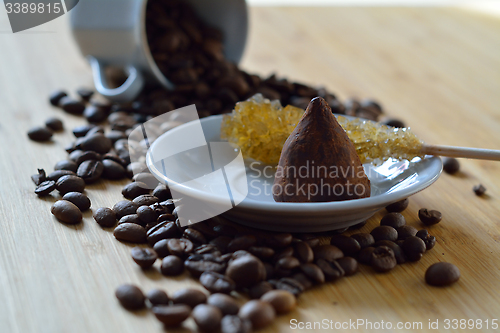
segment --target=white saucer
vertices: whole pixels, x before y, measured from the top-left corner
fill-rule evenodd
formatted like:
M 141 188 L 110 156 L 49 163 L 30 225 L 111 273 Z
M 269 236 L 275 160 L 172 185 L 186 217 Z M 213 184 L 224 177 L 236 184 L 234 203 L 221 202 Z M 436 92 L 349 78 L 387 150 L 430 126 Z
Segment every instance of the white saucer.
M 365 221 L 379 210 L 390 204 L 408 197 L 428 187 L 437 180 L 442 170 L 442 163 L 439 157 L 429 156 L 423 159 L 417 158 L 411 162 L 390 160 L 379 166 L 365 164 L 364 168 L 371 181 L 371 196 L 367 198 L 347 201 L 316 203 L 278 203 L 273 200 L 270 187 L 274 179 L 272 172 L 262 173 L 264 165 L 245 162 L 246 173 L 229 173 L 226 179 L 228 184 L 221 188 L 213 184 L 199 184 L 178 187 L 178 191 L 183 195 L 197 197 L 209 204 L 216 204 L 225 199 L 220 195 L 230 188 L 233 198 L 248 192 L 241 202 L 223 214 L 227 218 L 241 224 L 261 229 L 284 232 L 317 232 L 340 229 Z M 172 179 L 194 179 L 190 175 L 197 172 L 197 158 L 191 154 L 188 159 L 184 158 L 176 166 L 169 161 L 169 177 L 166 176 L 165 163 L 153 163 L 152 157 L 159 148 L 166 145 L 176 145 L 179 139 L 188 137 L 199 128 L 200 122 L 207 142 L 220 142 L 220 128 L 222 116 L 218 115 L 181 125 L 165 133 L 155 140 L 148 152 L 147 161 L 148 167 L 154 176 L 164 183 L 172 182 Z M 217 155 L 217 165 L 222 166 L 232 162 L 238 153 L 228 145 L 224 145 L 225 149 L 219 149 Z

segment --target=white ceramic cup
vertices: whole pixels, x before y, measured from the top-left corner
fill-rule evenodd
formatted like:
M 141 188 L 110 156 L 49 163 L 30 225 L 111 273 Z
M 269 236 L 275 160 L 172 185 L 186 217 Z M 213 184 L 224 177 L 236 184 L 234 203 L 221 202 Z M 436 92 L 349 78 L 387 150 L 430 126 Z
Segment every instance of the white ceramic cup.
M 83 55 L 87 57 L 92 68 L 95 87 L 98 92 L 112 101 L 121 102 L 133 100 L 141 91 L 146 81 L 158 83 L 171 90 L 174 86 L 161 72 L 153 59 L 148 46 L 145 28 L 145 16 L 147 0 L 82 0 L 71 10 L 70 23 L 74 37 Z M 224 37 L 224 52 L 226 59 L 238 63 L 242 56 L 246 41 L 248 28 L 248 14 L 245 0 L 186 0 L 204 22 L 221 30 Z M 127 79 L 119 88 L 108 88 L 104 74 L 105 66 L 119 66 L 124 68 L 128 75 Z

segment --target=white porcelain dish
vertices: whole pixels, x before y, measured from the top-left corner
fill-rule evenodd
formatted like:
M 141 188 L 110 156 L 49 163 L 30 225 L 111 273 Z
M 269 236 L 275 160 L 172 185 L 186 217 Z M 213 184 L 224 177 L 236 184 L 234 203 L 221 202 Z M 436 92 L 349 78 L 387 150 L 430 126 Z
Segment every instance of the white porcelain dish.
M 243 196 L 244 200 L 223 214 L 227 218 L 243 225 L 267 230 L 285 232 L 317 232 L 340 229 L 365 221 L 378 211 L 389 204 L 406 198 L 428 187 L 437 180 L 442 170 L 442 163 L 439 157 L 428 156 L 423 159 L 417 158 L 410 162 L 390 160 L 379 166 L 365 164 L 364 168 L 371 181 L 371 196 L 367 198 L 347 201 L 316 203 L 278 203 L 273 200 L 270 187 L 273 183 L 274 175 L 269 168 L 264 172 L 264 165 L 245 162 L 245 172 L 233 173 L 226 177 L 227 185 L 225 189 L 200 184 L 182 186 L 177 190 L 184 195 L 196 197 L 208 204 L 217 203 L 224 198 L 220 195 L 230 188 L 232 192 L 232 197 Z M 170 165 L 168 178 L 163 163 L 153 163 L 152 156 L 163 145 L 170 145 L 180 138 L 188 136 L 196 130 L 197 122 L 189 122 L 167 132 L 154 141 L 148 153 L 147 160 L 148 167 L 154 176 L 164 183 L 168 183 L 175 179 L 193 179 L 190 175 L 199 172 L 195 155 L 182 159 L 182 165 Z M 204 118 L 200 121 L 207 142 L 220 142 L 220 127 L 222 115 Z M 232 161 L 237 154 L 228 144 L 225 149 L 217 151 L 218 165 L 223 166 Z

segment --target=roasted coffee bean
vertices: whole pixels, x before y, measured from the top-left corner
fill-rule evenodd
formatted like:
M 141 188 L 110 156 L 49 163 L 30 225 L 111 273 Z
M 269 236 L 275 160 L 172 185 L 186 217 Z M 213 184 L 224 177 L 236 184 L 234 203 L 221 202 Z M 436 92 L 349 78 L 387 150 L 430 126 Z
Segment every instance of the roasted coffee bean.
M 293 247 L 294 249 L 294 257 L 295 257 L 302 263 L 307 263 L 312 262 L 314 258 L 314 254 L 312 249 L 306 242 L 302 241 L 297 241 L 299 242 L 294 243 Z
M 246 250 L 250 247 L 255 245 L 257 243 L 257 239 L 255 236 L 251 235 L 244 235 L 246 236 L 242 236 L 234 238 L 228 245 L 227 249 L 228 251 L 233 252 L 240 250 Z
M 222 313 L 219 308 L 211 305 L 203 304 L 198 304 L 193 310 L 191 314 L 199 330 L 203 332 L 213 332 L 219 329 L 222 318 Z
M 47 141 L 53 136 L 52 132 L 49 128 L 45 127 L 34 127 L 27 132 L 28 136 L 31 140 L 41 142 Z
M 220 293 L 215 293 L 210 295 L 207 300 L 207 304 L 214 306 L 220 309 L 223 315 L 236 315 L 239 310 L 239 306 L 235 299 L 228 295 Z
M 234 281 L 228 277 L 222 274 L 216 272 L 210 271 L 202 273 L 199 279 L 200 283 L 209 291 L 212 293 L 219 293 L 230 294 L 236 287 Z
M 410 236 L 415 236 L 417 232 L 417 229 L 413 227 L 408 225 L 404 225 L 396 229 L 398 233 L 398 240 L 403 240 Z
M 330 244 L 337 247 L 346 255 L 354 255 L 358 253 L 361 249 L 361 247 L 359 243 L 356 239 L 343 235 L 334 235 L 331 239 Z
M 224 273 L 226 266 L 226 262 L 220 257 L 215 256 L 211 254 L 195 254 L 190 256 L 185 260 L 184 264 L 186 268 L 190 273 L 193 277 L 199 277 L 202 273 L 207 272 L 211 272 Z
M 53 131 L 59 131 L 63 130 L 63 124 L 61 120 L 57 118 L 52 117 L 52 118 L 47 119 L 45 123 L 46 127 Z
M 400 121 L 402 120 L 394 119 L 390 119 L 384 122 L 385 125 L 397 128 L 404 128 L 405 126 L 404 122 Z
M 96 127 L 96 125 L 89 124 L 87 125 L 83 125 L 73 128 L 72 132 L 76 138 L 84 137 L 90 130 Z
M 368 233 L 357 233 L 350 236 L 353 238 L 359 242 L 361 249 L 371 246 L 375 243 L 375 241 L 372 235 Z
M 76 173 L 78 166 L 75 162 L 68 160 L 62 160 L 58 162 L 57 162 L 54 167 L 54 170 L 68 170 Z
M 474 193 L 478 196 L 482 196 L 486 191 L 486 188 L 481 184 L 479 184 L 473 187 L 473 189 Z
M 237 288 L 241 288 L 250 287 L 261 281 L 265 280 L 266 276 L 265 277 L 266 272 L 263 263 L 256 257 L 252 255 L 245 255 L 233 260 L 229 263 L 226 271 L 226 275 L 233 280 L 236 284 Z
M 147 205 L 151 205 L 156 203 L 158 202 L 158 198 L 152 195 L 146 194 L 142 194 L 144 195 L 140 195 L 133 199 L 133 202 L 137 204 L 139 206 Z
M 221 323 L 221 333 L 250 333 L 252 330 L 252 322 L 249 320 L 241 318 L 236 315 L 227 315 L 222 318 Z
M 372 254 L 375 249 L 375 247 L 370 246 L 361 250 L 358 254 L 357 258 L 358 262 L 363 263 L 361 264 L 369 265 L 371 264 L 371 260 Z
M 343 253 L 338 247 L 331 245 L 320 245 L 314 248 L 313 249 L 314 255 L 314 259 L 316 260 L 320 259 L 333 260 L 343 257 Z
M 221 252 L 222 253 L 226 253 L 228 244 L 232 241 L 232 238 L 227 236 L 220 236 L 211 240 L 209 243 L 212 244 L 218 248 Z
M 272 262 L 276 262 L 280 259 L 286 257 L 293 256 L 294 250 L 292 246 L 290 246 L 283 249 L 278 249 L 276 250 L 280 252 L 276 252 L 272 259 Z
M 168 245 L 169 252 L 174 255 L 176 255 L 180 257 L 180 258 L 184 258 L 190 254 L 192 252 L 193 248 L 193 244 L 190 240 L 186 239 L 177 239 L 173 238 L 169 240 Z M 171 233 L 170 228 L 173 228 L 168 226 L 170 226 L 172 222 L 170 222 L 165 226 L 157 230 L 160 231 L 165 230 L 165 234 L 170 234 Z M 171 237 L 166 237 L 169 238 Z
M 137 224 L 133 223 L 122 223 L 117 226 L 114 230 L 113 234 L 116 239 L 121 241 L 133 243 L 146 243 L 146 230 L 141 226 Z
M 36 186 L 40 185 L 41 183 L 47 180 L 46 174 L 44 169 L 37 169 L 38 173 L 31 176 L 31 178 L 33 182 Z
M 316 264 L 322 271 L 325 277 L 325 281 L 333 281 L 345 275 L 345 273 L 341 266 L 340 266 L 336 260 L 330 259 L 318 259 L 317 261 L 316 259 Z
M 418 237 L 414 236 L 409 236 L 411 237 L 406 238 L 401 246 L 406 256 L 409 261 L 416 261 L 420 260 L 423 254 L 426 250 L 426 245 L 422 239 Z
M 103 173 L 104 167 L 101 161 L 92 160 L 88 160 L 83 162 L 78 166 L 78 170 L 76 171 L 77 175 L 82 178 L 85 182 L 87 184 L 93 183 L 99 179 Z
M 252 324 L 252 328 L 256 330 L 267 326 L 271 324 L 274 320 L 277 314 L 271 304 L 258 300 L 250 300 L 241 307 L 239 311 L 239 317 L 245 320 L 249 320 Z
M 67 96 L 67 94 L 65 91 L 61 90 L 57 90 L 57 91 L 52 92 L 49 97 L 49 101 L 51 105 L 56 106 L 58 106 L 60 101 L 63 97 Z
M 170 189 L 164 184 L 158 184 L 158 186 L 153 190 L 152 195 L 158 198 L 160 202 L 161 201 L 164 201 L 168 199 L 172 199 L 172 197 Z
M 85 108 L 85 104 L 72 98 L 68 96 L 65 96 L 60 99 L 58 104 L 62 109 L 68 113 L 76 115 L 81 115 L 83 112 Z
M 120 131 L 112 130 L 105 133 L 105 136 L 109 139 L 110 139 L 113 144 L 117 141 L 121 139 L 126 139 L 127 137 L 125 133 Z
M 275 252 L 272 248 L 268 247 L 260 246 L 252 246 L 247 249 L 250 253 L 263 260 L 271 258 L 275 253 Z
M 178 257 L 174 255 L 168 255 L 162 259 L 161 269 L 161 273 L 166 276 L 176 276 L 182 274 L 184 270 L 184 264 L 182 260 Z
M 34 192 L 39 196 L 44 196 L 49 195 L 52 191 L 56 189 L 56 182 L 51 180 L 47 180 L 42 182 L 36 187 Z
M 59 220 L 65 223 L 70 224 L 75 224 L 81 222 L 82 218 L 82 214 L 80 210 L 77 206 L 70 202 L 65 200 L 58 200 L 52 205 L 51 209 L 51 213 Z
M 167 294 L 164 290 L 158 289 L 151 289 L 148 293 L 147 291 L 146 297 L 153 306 L 158 305 L 168 305 L 170 300 Z
M 269 279 L 273 278 L 274 274 L 274 269 L 273 265 L 267 262 L 263 262 L 265 268 L 266 274 L 266 278 Z
M 147 231 L 147 240 L 149 244 L 153 246 L 157 242 L 164 239 L 169 239 L 174 237 L 178 235 L 178 231 L 174 223 L 175 222 L 161 222 L 153 227 Z M 182 251 L 174 253 L 172 254 L 179 254 L 180 257 Z M 186 252 L 188 253 L 192 251 Z M 191 247 L 192 250 L 192 244 Z
M 316 237 L 312 237 L 314 238 L 311 238 L 303 240 L 306 243 L 312 248 L 313 248 L 319 245 L 320 243 L 320 239 Z
M 137 310 L 143 308 L 145 305 L 145 297 L 141 289 L 134 285 L 125 284 L 118 287 L 115 291 L 115 295 L 120 303 L 123 307 L 129 310 Z
M 219 251 L 217 247 L 211 244 L 203 244 L 198 246 L 193 250 L 193 254 L 212 254 L 216 256 L 221 256 L 221 252 Z
M 460 277 L 460 272 L 458 268 L 454 265 L 450 263 L 446 262 L 439 262 L 432 265 L 426 270 L 425 277 L 426 283 L 435 286 L 445 286 L 450 285 L 458 281 Z
M 68 159 L 78 164 L 78 159 L 85 153 L 87 153 L 80 150 L 74 150 L 68 155 Z M 81 164 L 81 161 L 80 162 Z
M 94 91 L 88 88 L 83 87 L 76 90 L 77 94 L 85 101 L 89 101 L 92 96 L 94 93 Z
M 304 291 L 304 286 L 296 280 L 292 278 L 286 277 L 285 277 L 278 280 L 275 285 L 275 289 L 288 291 L 297 297 Z
M 385 207 L 387 211 L 387 212 L 391 213 L 393 212 L 397 212 L 399 213 L 405 210 L 409 205 L 409 198 L 407 198 L 391 204 Z
M 86 118 L 89 123 L 98 123 L 102 122 L 106 120 L 108 115 L 106 110 L 102 108 L 92 105 L 90 105 L 85 108 L 83 112 L 83 116 Z
M 252 299 L 259 299 L 261 296 L 269 291 L 274 289 L 273 285 L 266 281 L 262 281 L 252 286 L 248 291 L 248 296 Z
M 111 209 L 106 207 L 100 207 L 93 213 L 93 217 L 98 224 L 102 227 L 113 227 L 116 223 L 116 216 L 115 212 Z
M 172 294 L 171 299 L 174 304 L 184 304 L 189 306 L 193 308 L 197 305 L 202 303 L 206 303 L 207 297 L 205 293 L 197 289 L 189 288 L 185 288 L 176 291 Z
M 132 200 L 141 195 L 148 194 L 149 194 L 150 191 L 148 187 L 145 183 L 139 182 L 132 182 L 124 187 L 121 192 L 124 197 L 128 199 Z
M 192 228 L 188 228 L 184 230 L 183 237 L 187 238 L 187 239 L 191 240 L 191 242 L 198 244 L 203 244 L 207 243 L 207 241 L 204 235 L 200 232 L 199 231 Z
M 287 256 L 287 257 L 282 258 L 277 261 L 275 266 L 275 270 L 285 270 L 289 271 L 294 269 L 300 266 L 300 261 L 296 258 L 291 256 Z
M 283 233 L 281 234 L 274 234 L 271 236 L 264 239 L 264 243 L 268 246 L 275 249 L 280 248 L 284 248 L 290 246 L 292 241 L 293 237 L 290 233 Z
M 135 214 L 139 207 L 140 206 L 135 203 L 131 201 L 125 200 L 124 200 L 117 202 L 112 208 L 116 215 L 116 219 L 120 219 L 124 216 L 128 215 Z
M 169 239 L 162 239 L 154 244 L 153 248 L 157 254 L 160 258 L 163 258 L 169 255 L 170 253 L 168 249 L 168 243 Z
M 102 156 L 99 154 L 93 151 L 87 151 L 83 152 L 83 151 L 78 150 L 74 152 L 69 156 L 71 160 L 72 160 L 78 165 L 85 161 L 92 160 L 101 160 Z
M 431 249 L 435 246 L 436 242 L 436 238 L 434 236 L 430 235 L 428 231 L 424 229 L 418 231 L 415 236 L 421 238 L 424 242 L 426 246 L 426 250 L 430 250 Z
M 89 209 L 91 205 L 91 201 L 90 200 L 86 195 L 79 192 L 67 192 L 61 199 L 66 200 L 71 202 L 77 206 L 82 212 L 87 210 Z
M 295 308 L 297 304 L 296 299 L 294 295 L 288 291 L 284 290 L 272 290 L 261 296 L 260 300 L 268 303 L 272 305 L 275 310 L 277 314 L 283 314 L 287 313 L 291 311 Z
M 395 212 L 394 212 L 386 214 L 381 220 L 380 223 L 381 226 L 388 226 L 392 227 L 396 229 L 405 225 L 406 221 L 403 215 L 402 214 Z
M 179 325 L 190 316 L 191 312 L 191 307 L 183 304 L 179 304 L 177 305 L 158 305 L 153 307 L 152 311 L 156 318 L 161 322 L 167 327 L 174 327 Z
M 144 173 L 139 173 L 133 176 L 133 181 L 136 182 L 141 182 L 146 184 L 149 189 L 154 189 L 159 183 L 159 182 L 152 174 L 143 172 Z
M 124 167 L 120 164 L 112 160 L 108 159 L 104 159 L 102 160 L 103 170 L 102 177 L 107 179 L 116 180 L 125 178 L 126 174 L 126 171 Z
M 372 230 L 371 233 L 375 241 L 385 240 L 396 241 L 398 237 L 398 235 L 396 229 L 392 227 L 383 225 L 378 227 L 377 227 Z
M 350 276 L 355 274 L 358 270 L 358 264 L 357 260 L 351 257 L 345 257 L 338 259 L 337 262 L 344 271 L 345 272 L 345 276 Z
M 101 133 L 96 133 L 91 135 L 86 135 L 83 139 L 81 144 L 82 150 L 87 151 L 87 150 L 94 151 L 100 154 L 104 154 L 108 152 L 112 148 L 112 144 L 110 140 Z
M 371 255 L 371 266 L 378 272 L 386 272 L 391 270 L 397 265 L 397 261 L 395 257 L 394 252 L 389 247 L 385 246 L 379 246 L 374 249 Z
M 213 227 L 213 230 L 218 234 L 222 236 L 233 237 L 237 232 L 237 230 L 233 227 L 229 225 L 220 224 Z
M 311 288 L 314 284 L 303 272 L 299 272 L 292 275 L 291 274 L 291 278 L 295 280 L 302 285 L 304 290 L 307 290 Z
M 306 263 L 301 265 L 300 264 L 300 269 L 306 276 L 308 278 L 315 283 L 320 284 L 324 283 L 325 281 L 325 276 L 323 272 L 320 267 L 319 268 L 316 264 L 310 263 Z M 339 260 L 342 259 L 341 257 Z
M 460 166 L 459 161 L 455 158 L 447 157 L 443 159 L 443 169 L 446 173 L 450 174 L 454 174 L 458 172 L 460 168 Z
M 110 160 L 115 162 L 122 166 L 126 166 L 128 162 L 113 153 L 107 153 L 103 155 L 102 156 L 102 160 Z M 125 176 L 126 175 L 126 171 L 124 167 Z
M 218 237 L 218 235 L 214 230 L 213 232 L 213 228 L 210 224 L 210 221 L 208 220 L 204 222 L 206 223 L 198 223 L 190 225 L 190 228 L 194 229 L 198 231 L 205 237 L 207 241 L 216 237 Z
M 158 256 L 154 250 L 148 248 L 134 247 L 131 251 L 131 255 L 133 260 L 142 268 L 148 268 L 152 266 L 158 257 Z
M 156 221 L 157 217 L 157 215 L 153 209 L 150 206 L 144 205 L 142 206 L 141 206 L 137 209 L 136 213 L 144 225 L 148 223 Z
M 402 264 L 406 262 L 407 260 L 406 256 L 403 250 L 399 245 L 394 242 L 386 240 L 382 240 L 375 243 L 374 247 L 385 246 L 386 246 L 393 250 L 395 258 L 396 258 L 397 264 Z
M 442 213 L 436 210 L 429 210 L 425 208 L 423 208 L 419 210 L 418 215 L 421 222 L 428 226 L 433 225 L 439 223 L 442 219 Z

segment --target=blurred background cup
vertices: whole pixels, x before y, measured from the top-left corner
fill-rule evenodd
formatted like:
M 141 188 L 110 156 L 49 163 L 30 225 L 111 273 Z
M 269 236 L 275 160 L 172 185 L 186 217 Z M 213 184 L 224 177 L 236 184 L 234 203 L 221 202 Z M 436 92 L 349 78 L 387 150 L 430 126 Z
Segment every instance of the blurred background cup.
M 147 82 L 159 84 L 170 90 L 175 86 L 162 73 L 156 64 L 152 56 L 148 45 L 146 33 L 146 12 L 147 0 L 86 0 L 79 2 L 77 6 L 71 11 L 70 24 L 74 37 L 82 53 L 88 60 L 92 68 L 95 89 L 102 95 L 115 102 L 125 102 L 134 99 L 141 91 Z M 205 23 L 221 30 L 223 34 L 224 54 L 227 60 L 238 63 L 242 56 L 246 41 L 248 28 L 248 19 L 247 8 L 245 0 L 184 0 L 192 6 L 196 13 Z M 105 75 L 105 69 L 109 66 L 122 68 L 128 76 L 123 84 L 115 88 L 109 87 Z

